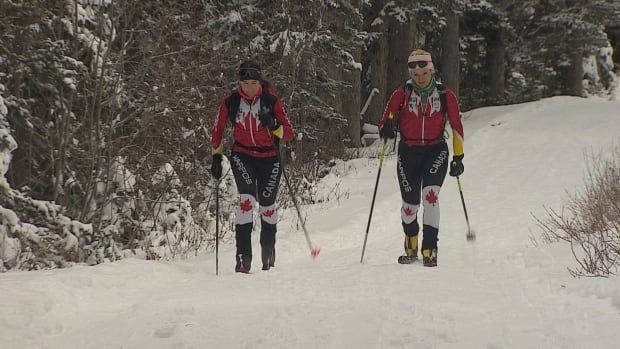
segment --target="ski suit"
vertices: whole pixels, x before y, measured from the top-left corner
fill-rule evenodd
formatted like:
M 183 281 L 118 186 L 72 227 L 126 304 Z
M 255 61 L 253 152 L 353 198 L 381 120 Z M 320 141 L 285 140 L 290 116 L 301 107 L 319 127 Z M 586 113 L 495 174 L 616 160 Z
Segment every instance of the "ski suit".
M 235 219 L 235 232 L 237 256 L 247 261 L 252 259 L 251 233 L 253 229 L 253 210 L 257 197 L 261 222 L 260 242 L 262 248 L 275 248 L 276 225 L 278 220 L 276 200 L 281 172 L 281 165 L 276 152 L 276 146 L 274 142 L 274 133 L 259 122 L 258 113 L 262 107 L 268 107 L 271 111 L 272 115 L 282 127 L 281 138 L 286 141 L 293 140 L 294 132 L 282 102 L 271 90 L 261 89 L 253 98 L 249 97 L 239 88 L 221 102 L 220 107 L 212 133 L 212 147 L 221 152 L 221 145 L 224 130 L 229 120 L 233 123 L 233 132 L 234 144 L 230 159 L 232 170 L 240 197 Z M 263 93 L 267 93 L 273 104 L 267 106 L 261 105 L 265 100 Z M 238 104 L 230 108 L 231 97 L 233 101 L 239 100 Z M 236 115 L 230 115 L 230 109 L 238 109 Z
M 440 216 L 439 193 L 448 169 L 449 155 L 448 147 L 445 141 L 444 132 L 446 121 L 450 123 L 452 130 L 454 156 L 463 155 L 463 130 L 457 98 L 450 89 L 444 88 L 446 106 L 442 106 L 440 91 L 437 86 L 425 97 L 415 92 L 409 80 L 405 86 L 398 87 L 392 94 L 387 104 L 379 124 L 381 130 L 389 119 L 399 125 L 401 136 L 398 149 L 397 174 L 402 198 L 401 217 L 404 232 L 408 237 L 417 236 L 420 229 L 417 219 L 421 198 L 423 199 L 423 234 L 422 249 L 437 249 Z

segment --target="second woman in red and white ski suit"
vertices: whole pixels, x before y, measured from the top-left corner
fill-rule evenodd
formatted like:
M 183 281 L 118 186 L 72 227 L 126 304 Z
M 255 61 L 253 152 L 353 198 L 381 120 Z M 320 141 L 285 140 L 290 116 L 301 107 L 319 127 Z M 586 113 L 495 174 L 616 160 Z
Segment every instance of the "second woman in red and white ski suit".
M 282 102 L 275 94 L 269 83 L 262 77 L 260 66 L 254 62 L 249 61 L 241 64 L 239 71 L 240 85 L 234 92 L 221 102 L 219 112 L 212 132 L 213 176 L 219 179 L 222 173 L 222 139 L 224 130 L 228 123 L 232 122 L 234 143 L 230 158 L 231 166 L 240 197 L 240 203 L 236 213 L 235 224 L 235 233 L 237 253 L 235 271 L 246 273 L 250 271 L 252 258 L 251 233 L 253 229 L 253 208 L 258 199 L 261 221 L 260 239 L 262 254 L 263 270 L 267 270 L 275 264 L 275 244 L 276 226 L 278 219 L 276 200 L 281 173 L 281 165 L 276 148 L 275 139 L 292 140 L 294 132 L 286 113 Z

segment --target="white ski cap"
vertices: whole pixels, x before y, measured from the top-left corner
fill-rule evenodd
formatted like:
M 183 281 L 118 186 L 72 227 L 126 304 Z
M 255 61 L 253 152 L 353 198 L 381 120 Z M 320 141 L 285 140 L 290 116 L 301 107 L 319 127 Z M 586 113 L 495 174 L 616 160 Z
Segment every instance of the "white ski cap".
M 427 62 L 427 64 L 425 68 L 428 68 L 434 71 L 434 66 L 432 61 L 432 57 L 430 53 L 424 50 L 420 49 L 415 49 L 417 50 L 412 51 L 409 56 L 408 59 L 408 64 L 412 62 Z

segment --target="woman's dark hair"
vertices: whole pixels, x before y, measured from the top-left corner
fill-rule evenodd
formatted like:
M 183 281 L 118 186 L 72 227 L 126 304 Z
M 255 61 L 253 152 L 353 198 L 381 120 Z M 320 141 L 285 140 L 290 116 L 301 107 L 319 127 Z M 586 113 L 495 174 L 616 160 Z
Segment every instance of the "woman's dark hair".
M 258 71 L 260 75 L 260 79 L 259 80 L 261 84 L 261 86 L 265 89 L 274 89 L 272 83 L 262 75 L 261 69 L 260 65 L 256 62 L 252 60 L 248 60 L 243 62 L 242 62 L 239 67 L 240 76 L 242 71 L 242 70 L 246 69 L 251 70 L 256 70 Z

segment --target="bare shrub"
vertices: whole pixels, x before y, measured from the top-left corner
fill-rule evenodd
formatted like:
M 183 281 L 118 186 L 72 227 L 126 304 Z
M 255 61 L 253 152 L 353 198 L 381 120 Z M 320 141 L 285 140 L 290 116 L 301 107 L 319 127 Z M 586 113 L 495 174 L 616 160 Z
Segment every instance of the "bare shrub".
M 577 268 L 568 268 L 570 273 L 574 276 L 586 276 L 607 277 L 611 275 L 617 275 L 620 262 L 620 146 L 614 146 L 610 156 L 599 155 L 590 157 L 588 161 L 588 175 L 585 180 L 585 188 L 582 193 L 569 195 L 560 213 L 546 207 L 547 217 L 542 219 L 536 219 L 543 230 L 543 237 L 546 242 L 564 241 L 569 243 L 573 254 L 578 264 Z

